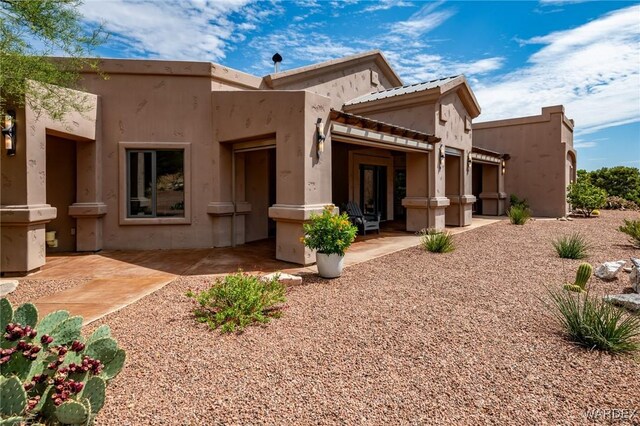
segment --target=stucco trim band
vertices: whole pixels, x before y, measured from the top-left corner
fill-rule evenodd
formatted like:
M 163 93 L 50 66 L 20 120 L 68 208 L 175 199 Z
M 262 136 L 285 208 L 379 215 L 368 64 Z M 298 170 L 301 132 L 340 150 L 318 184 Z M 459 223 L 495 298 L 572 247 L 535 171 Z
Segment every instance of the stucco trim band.
M 106 204 L 99 202 L 95 203 L 75 203 L 68 207 L 68 212 L 69 216 L 78 218 L 79 217 L 101 217 L 105 216 L 107 212 L 107 208 Z
M 457 196 L 452 195 L 446 197 L 449 198 L 450 204 L 462 205 L 467 204 L 471 204 L 475 202 L 476 201 L 476 197 L 472 195 L 465 195 Z
M 312 214 L 317 214 L 321 213 L 326 205 L 332 205 L 328 202 L 323 204 L 303 205 L 295 205 L 275 204 L 269 208 L 269 217 L 277 221 L 284 221 L 301 222 L 310 220 Z
M 504 199 L 508 198 L 506 192 L 483 192 L 479 194 L 479 198 L 482 199 Z
M 210 202 L 207 206 L 207 214 L 214 216 L 228 216 L 233 215 L 234 211 L 234 206 L 232 202 Z M 236 203 L 235 214 L 247 214 L 251 212 L 251 204 L 245 201 L 241 201 Z
M 0 207 L 0 221 L 2 226 L 19 226 L 27 224 L 32 225 L 37 224 L 46 223 L 57 217 L 57 209 L 49 205 L 45 204 L 43 205 L 6 205 Z

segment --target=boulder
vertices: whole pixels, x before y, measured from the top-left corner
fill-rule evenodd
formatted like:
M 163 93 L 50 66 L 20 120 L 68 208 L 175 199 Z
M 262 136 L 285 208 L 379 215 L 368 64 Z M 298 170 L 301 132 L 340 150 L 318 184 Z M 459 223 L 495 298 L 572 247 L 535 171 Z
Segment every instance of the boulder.
M 285 273 L 279 272 L 275 272 L 268 274 L 261 277 L 262 281 L 271 281 L 274 277 L 278 276 L 278 281 L 283 284 L 287 285 L 302 284 L 302 277 Z
M 604 297 L 604 300 L 615 305 L 624 307 L 632 311 L 640 311 L 640 294 L 633 293 L 626 294 L 608 295 Z
M 18 286 L 18 280 L 0 280 L 0 297 L 3 297 L 12 292 L 16 290 Z
M 617 274 L 622 268 L 626 262 L 623 260 L 619 260 L 621 261 L 606 262 L 596 268 L 594 272 L 595 276 L 601 279 L 606 280 L 611 280 L 615 279 Z
M 632 268 L 631 272 L 629 276 L 629 281 L 631 286 L 635 292 L 640 294 L 640 259 L 636 258 L 631 258 Z

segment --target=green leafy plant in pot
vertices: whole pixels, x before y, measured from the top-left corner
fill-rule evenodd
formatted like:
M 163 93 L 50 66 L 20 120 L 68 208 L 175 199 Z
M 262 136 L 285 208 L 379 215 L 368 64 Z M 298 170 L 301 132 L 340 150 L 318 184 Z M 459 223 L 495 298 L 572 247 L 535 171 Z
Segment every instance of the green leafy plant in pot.
M 341 275 L 344 263 L 344 258 L 345 252 L 353 242 L 357 233 L 357 227 L 351 223 L 347 214 L 336 214 L 334 205 L 326 206 L 321 214 L 312 214 L 309 222 L 303 225 L 304 235 L 300 241 L 307 247 L 316 251 L 316 259 L 319 275 L 324 278 L 335 278 Z

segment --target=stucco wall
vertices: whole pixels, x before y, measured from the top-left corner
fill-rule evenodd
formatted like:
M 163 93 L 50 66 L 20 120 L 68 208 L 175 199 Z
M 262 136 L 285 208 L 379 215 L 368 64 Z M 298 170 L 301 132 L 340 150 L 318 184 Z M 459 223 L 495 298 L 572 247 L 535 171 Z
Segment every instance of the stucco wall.
M 542 108 L 542 115 L 500 121 L 474 124 L 473 135 L 473 142 L 476 146 L 510 155 L 504 178 L 505 190 L 509 195 L 514 194 L 521 198 L 527 199 L 535 216 L 552 217 L 564 216 L 567 212 L 566 197 L 566 188 L 569 184 L 567 168 L 567 152 L 573 148 L 573 125 L 564 115 L 564 110 L 561 106 Z
M 361 63 L 336 70 L 332 70 L 316 77 L 303 80 L 278 82 L 273 86 L 279 90 L 305 90 L 331 98 L 331 108 L 340 110 L 345 102 L 368 93 L 393 87 L 392 83 L 386 78 L 380 67 L 371 61 L 367 63 Z M 372 83 L 372 72 L 377 73 L 378 84 Z
M 80 142 L 49 136 L 46 142 L 46 203 L 57 209 L 57 217 L 46 225 L 46 231 L 57 231 L 58 248 L 48 247 L 47 252 L 65 252 L 75 251 L 76 247 L 75 240 L 76 222 L 75 218 L 69 216 L 68 209 L 76 200 L 76 144 Z

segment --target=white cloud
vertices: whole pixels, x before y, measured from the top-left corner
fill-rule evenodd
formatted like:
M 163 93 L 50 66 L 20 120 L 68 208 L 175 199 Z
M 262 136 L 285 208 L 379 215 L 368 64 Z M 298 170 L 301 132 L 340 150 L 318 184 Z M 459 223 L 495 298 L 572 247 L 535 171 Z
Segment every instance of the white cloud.
M 576 140 L 573 145 L 575 149 L 579 149 L 592 148 L 597 146 L 597 143 L 594 141 L 582 141 Z
M 363 9 L 363 12 L 372 12 L 390 9 L 394 7 L 408 7 L 413 6 L 413 3 L 400 0 L 381 0 L 379 1 L 373 2 L 372 1 L 370 5 Z
M 418 37 L 438 27 L 456 13 L 453 9 L 435 10 L 444 2 L 441 1 L 428 3 L 417 12 L 412 15 L 408 20 L 395 23 L 391 28 L 391 32 L 409 37 Z
M 253 30 L 259 21 L 274 13 L 278 13 L 279 9 L 270 4 L 247 5 L 250 0 L 193 0 L 188 2 L 165 0 L 145 0 L 141 1 L 121 0 L 88 0 L 80 7 L 80 11 L 88 22 L 103 22 L 105 30 L 111 34 L 110 43 L 134 56 L 188 60 L 218 60 L 223 58 L 229 41 L 240 40 L 244 37 L 240 32 Z M 231 14 L 242 12 L 243 19 L 236 25 L 230 18 Z
M 531 55 L 526 66 L 475 87 L 477 97 L 484 111 L 479 121 L 483 121 L 525 115 L 539 114 L 541 106 L 564 104 L 569 117 L 576 119 L 576 133 L 582 134 L 613 126 L 640 121 L 640 27 L 639 23 L 640 7 L 636 5 L 612 12 L 579 27 L 529 39 L 526 43 L 544 45 L 541 49 Z

